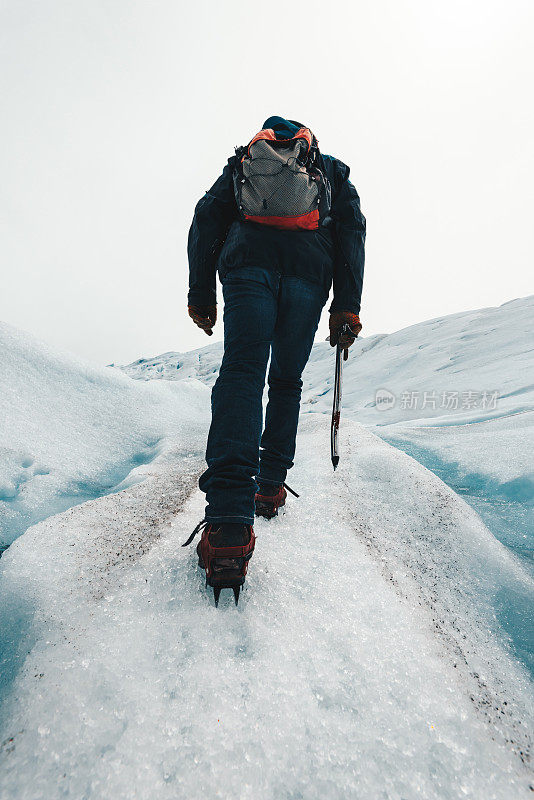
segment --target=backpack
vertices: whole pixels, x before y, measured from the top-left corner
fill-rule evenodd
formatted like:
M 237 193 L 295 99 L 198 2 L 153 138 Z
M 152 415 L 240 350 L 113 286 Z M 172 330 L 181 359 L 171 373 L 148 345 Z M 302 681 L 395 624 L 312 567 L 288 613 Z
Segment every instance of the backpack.
M 301 126 L 295 135 L 288 139 L 277 139 L 272 128 L 265 129 L 256 134 L 246 147 L 236 148 L 236 165 L 233 177 L 235 195 L 240 217 L 244 221 L 290 230 L 316 230 L 322 225 L 327 225 L 330 221 L 331 191 L 315 136 L 308 128 Z

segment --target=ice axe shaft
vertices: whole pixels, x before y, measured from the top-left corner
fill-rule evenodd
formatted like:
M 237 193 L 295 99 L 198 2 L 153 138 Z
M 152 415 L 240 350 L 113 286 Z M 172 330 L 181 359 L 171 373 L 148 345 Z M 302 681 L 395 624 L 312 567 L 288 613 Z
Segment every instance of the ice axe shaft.
M 342 348 L 339 343 L 336 346 L 335 381 L 334 386 L 333 407 L 331 425 L 331 458 L 334 470 L 337 468 L 339 461 L 339 431 L 341 407 L 342 387 L 342 362 L 348 358 L 348 348 Z M 349 325 L 345 324 L 342 328 L 339 334 L 338 339 L 346 333 L 352 333 Z M 342 359 L 342 351 L 345 352 Z

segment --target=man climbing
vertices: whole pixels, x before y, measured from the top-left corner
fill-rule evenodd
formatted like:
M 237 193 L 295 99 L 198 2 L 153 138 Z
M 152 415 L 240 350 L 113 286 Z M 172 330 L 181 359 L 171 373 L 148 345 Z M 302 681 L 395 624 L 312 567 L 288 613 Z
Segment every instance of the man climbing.
M 202 529 L 197 552 L 217 604 L 221 588 L 232 587 L 236 604 L 254 548 L 253 515 L 275 516 L 286 499 L 285 474 L 293 465 L 302 384 L 301 375 L 309 357 L 322 311 L 333 281 L 333 300 L 329 309 L 330 345 L 351 346 L 361 329 L 359 316 L 364 264 L 365 224 L 357 192 L 349 179 L 349 168 L 336 158 L 320 154 L 315 136 L 303 124 L 279 117 L 270 117 L 246 147 L 236 149 L 218 180 L 197 204 L 189 235 L 188 252 L 190 271 L 188 311 L 194 322 L 210 336 L 216 321 L 216 271 L 220 278 L 224 300 L 224 356 L 211 398 L 212 416 L 206 451 L 207 468 L 198 482 L 207 499 L 205 518 L 197 527 L 186 544 Z M 268 401 L 262 433 L 262 397 L 269 354 Z M 348 323 L 351 332 L 340 339 L 340 330 Z

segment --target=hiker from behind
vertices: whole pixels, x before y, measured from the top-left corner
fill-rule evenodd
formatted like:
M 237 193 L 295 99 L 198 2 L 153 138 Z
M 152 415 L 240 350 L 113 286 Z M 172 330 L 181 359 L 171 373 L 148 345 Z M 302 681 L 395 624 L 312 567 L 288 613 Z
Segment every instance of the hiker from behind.
M 322 154 L 312 131 L 300 122 L 271 116 L 246 147 L 237 148 L 221 175 L 196 206 L 188 242 L 189 270 L 188 312 L 194 322 L 210 336 L 217 319 L 216 276 L 218 271 L 224 300 L 224 356 L 211 398 L 212 416 L 206 451 L 207 468 L 198 481 L 207 501 L 205 517 L 190 537 L 203 530 L 197 552 L 217 602 L 221 588 L 232 587 L 237 601 L 254 547 L 253 516 L 273 517 L 286 500 L 285 474 L 293 466 L 302 384 L 301 375 L 308 360 L 322 311 L 333 283 L 333 299 L 330 306 L 330 343 L 350 347 L 361 329 L 359 316 L 364 264 L 365 219 L 361 211 L 358 193 L 349 180 L 349 167 L 336 158 Z M 268 402 L 262 432 L 262 398 L 269 355 Z M 351 333 L 340 339 L 341 328 L 348 323 Z

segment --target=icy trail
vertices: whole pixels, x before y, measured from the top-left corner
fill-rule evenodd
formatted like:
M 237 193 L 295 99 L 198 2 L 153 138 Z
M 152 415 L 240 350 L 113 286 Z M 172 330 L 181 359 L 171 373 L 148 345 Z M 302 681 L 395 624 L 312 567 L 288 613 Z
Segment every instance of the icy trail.
M 27 657 L 16 676 L 1 716 L 0 796 L 14 800 L 59 798 L 160 800 L 192 797 L 393 800 L 472 798 L 508 800 L 531 796 L 528 782 L 534 701 L 530 679 L 495 636 L 490 600 L 496 589 L 489 577 L 497 572 L 514 587 L 532 579 L 493 537 L 470 508 L 429 471 L 352 422 L 344 426 L 344 457 L 337 473 L 326 472 L 328 432 L 324 414 L 306 414 L 301 422 L 299 454 L 291 481 L 303 496 L 290 502 L 283 517 L 257 523 L 257 547 L 239 608 L 224 593 L 218 610 L 204 588 L 193 550 L 179 547 L 203 513 L 203 497 L 194 486 L 203 462 L 187 442 L 139 469 L 147 478 L 121 493 L 93 500 L 35 526 L 13 544 L 0 563 L 4 587 L 28 606 Z

